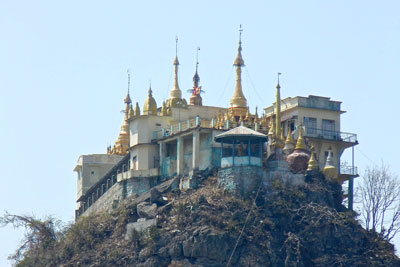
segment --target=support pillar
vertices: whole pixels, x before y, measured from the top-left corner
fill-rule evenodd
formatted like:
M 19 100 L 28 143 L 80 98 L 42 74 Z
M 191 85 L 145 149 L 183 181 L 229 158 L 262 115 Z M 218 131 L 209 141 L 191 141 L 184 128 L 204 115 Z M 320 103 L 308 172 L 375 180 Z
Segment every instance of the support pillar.
M 184 147 L 182 135 L 177 138 L 177 173 L 178 175 L 182 175 L 183 174 L 184 166 L 184 153 L 183 149 Z
M 160 151 L 159 150 L 160 158 L 160 164 L 161 170 L 163 169 L 162 166 L 163 166 L 166 155 L 166 144 L 165 142 L 161 142 L 159 147 Z
M 236 165 L 234 164 L 235 160 L 235 139 L 232 144 L 232 166 Z
M 221 141 L 221 147 L 220 156 L 222 162 L 223 154 L 223 141 Z
M 353 210 L 353 197 L 354 183 L 353 178 L 352 176 L 349 180 L 348 185 L 348 209 Z M 352 174 L 354 175 L 357 173 L 354 173 L 354 145 L 352 148 Z
M 248 164 L 250 167 L 251 163 L 251 147 L 250 138 L 248 141 Z
M 193 138 L 192 143 L 193 141 L 192 158 L 192 166 L 193 170 L 198 169 L 199 167 L 199 159 L 200 141 L 200 132 L 197 130 L 196 129 L 193 133 Z

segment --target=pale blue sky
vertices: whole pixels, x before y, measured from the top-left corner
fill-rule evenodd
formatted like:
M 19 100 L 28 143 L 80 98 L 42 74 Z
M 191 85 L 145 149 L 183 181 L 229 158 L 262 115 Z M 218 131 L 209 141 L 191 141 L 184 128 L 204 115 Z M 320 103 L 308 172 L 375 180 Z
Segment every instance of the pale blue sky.
M 396 112 L 399 108 L 400 60 L 400 3 L 396 1 L 277 1 L 150 1 L 4 1 L 0 2 L 0 128 L 0 212 L 7 211 L 18 214 L 53 215 L 65 221 L 73 221 L 76 196 L 76 175 L 72 171 L 80 154 L 101 153 L 116 139 L 122 119 L 123 100 L 127 86 L 126 68 L 132 70 L 131 95 L 134 102 L 138 101 L 142 108 L 150 78 L 157 103 L 168 97 L 173 59 L 175 55 L 175 35 L 179 36 L 180 84 L 182 91 L 191 88 L 194 71 L 196 46 L 201 46 L 199 72 L 204 91 L 203 104 L 228 106 L 234 83 L 232 65 L 236 54 L 239 24 L 243 24 L 243 56 L 247 67 L 243 76 L 244 92 L 252 109 L 269 106 L 273 102 L 277 71 L 281 72 L 282 97 L 310 94 L 328 96 L 343 103 L 342 108 L 347 111 L 342 117 L 342 131 L 358 133 L 360 145 L 356 148 L 356 164 L 361 170 L 365 165 L 382 160 L 391 165 L 393 172 L 400 173 L 400 167 L 397 160 L 400 125 Z M 0 228 L 0 266 L 7 265 L 6 256 L 14 250 L 23 233 L 9 228 Z

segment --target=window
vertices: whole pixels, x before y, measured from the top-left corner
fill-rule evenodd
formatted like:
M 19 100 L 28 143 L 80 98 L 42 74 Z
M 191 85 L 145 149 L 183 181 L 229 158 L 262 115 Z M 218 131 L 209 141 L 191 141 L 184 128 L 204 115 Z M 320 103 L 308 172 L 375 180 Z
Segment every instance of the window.
M 91 175 L 95 175 L 93 174 L 95 173 L 92 169 L 91 174 Z
M 134 156 L 132 159 L 132 169 L 135 170 L 136 170 L 137 158 L 137 156 Z
M 308 117 L 304 117 L 304 125 L 306 129 L 306 133 L 308 134 L 312 134 L 313 135 L 317 134 L 317 120 L 316 118 Z
M 287 128 L 286 136 L 287 134 L 288 136 L 289 131 L 291 134 L 295 129 L 295 122 L 294 120 L 290 120 L 286 123 L 288 123 Z
M 324 138 L 328 138 L 331 139 L 335 138 L 336 135 L 335 130 L 335 121 L 333 120 L 329 120 L 323 119 L 322 122 L 322 134 Z

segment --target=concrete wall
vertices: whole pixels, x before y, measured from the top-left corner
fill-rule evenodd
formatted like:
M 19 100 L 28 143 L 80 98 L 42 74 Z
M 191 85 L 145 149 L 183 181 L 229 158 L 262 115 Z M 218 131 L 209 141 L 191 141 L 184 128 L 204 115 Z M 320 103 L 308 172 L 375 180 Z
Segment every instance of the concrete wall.
M 95 213 L 103 211 L 108 211 L 114 208 L 124 199 L 129 196 L 133 195 L 137 196 L 147 192 L 153 187 L 161 183 L 162 182 L 160 176 L 142 177 L 122 178 L 131 173 L 129 170 L 128 172 L 119 174 L 118 177 L 118 182 L 115 184 L 94 202 L 83 214 L 85 216 Z
M 78 162 L 74 170 L 77 172 L 77 197 L 78 199 L 84 194 L 96 183 L 117 163 L 124 157 L 116 155 L 100 154 L 93 154 L 91 155 L 81 155 L 78 160 Z
M 207 119 L 209 120 L 214 117 L 218 115 L 220 111 L 225 113 L 227 109 L 225 108 L 209 106 L 192 106 L 188 105 L 186 109 L 184 108 L 172 108 L 172 119 L 176 122 L 181 121 L 195 118 L 196 116 L 200 116 L 201 119 Z
M 218 184 L 227 190 L 234 192 L 243 197 L 246 197 L 251 194 L 256 192 L 261 184 L 264 173 L 263 167 L 247 166 L 243 166 L 239 167 L 221 168 L 218 172 Z
M 111 209 L 116 207 L 121 200 L 122 202 L 123 196 L 123 190 L 124 192 L 123 184 L 119 183 L 118 183 L 114 185 L 108 190 L 98 199 L 83 213 L 83 216 L 88 216 L 88 215 L 102 211 L 106 211 L 111 210 Z

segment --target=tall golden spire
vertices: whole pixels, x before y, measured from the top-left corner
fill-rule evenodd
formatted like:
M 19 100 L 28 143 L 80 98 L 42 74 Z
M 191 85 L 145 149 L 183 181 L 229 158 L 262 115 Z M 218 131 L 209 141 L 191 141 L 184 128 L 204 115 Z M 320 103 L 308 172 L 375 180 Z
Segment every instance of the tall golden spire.
M 241 26 L 240 24 L 239 35 L 239 42 L 238 53 L 233 65 L 234 66 L 236 67 L 236 84 L 234 93 L 230 101 L 231 108 L 232 107 L 239 107 L 246 108 L 247 106 L 247 101 L 244 95 L 242 90 L 241 75 L 241 68 L 246 65 L 244 65 L 244 61 L 241 54 L 242 48 L 241 43 L 242 45 L 241 39 L 242 31 L 243 31 Z
M 129 123 L 130 116 L 129 116 L 131 105 L 131 100 L 129 92 L 130 90 L 130 72 L 129 70 L 127 71 L 128 75 L 128 90 L 127 95 L 124 100 L 125 105 L 124 116 L 124 121 L 122 125 L 121 126 L 119 135 L 117 140 L 114 145 L 113 149 L 108 149 L 108 152 L 112 154 L 125 155 L 127 154 L 127 148 L 128 150 L 130 144 Z
M 174 66 L 174 86 L 171 91 L 170 93 L 170 97 L 172 98 L 176 98 L 180 99 L 182 97 L 182 93 L 179 87 L 178 78 L 178 70 L 179 62 L 177 54 L 178 48 L 178 37 L 176 37 L 176 56 L 173 64 Z
M 279 82 L 279 76 L 282 74 L 278 72 L 278 82 L 276 88 L 277 89 L 276 94 L 276 123 L 275 127 L 276 131 L 276 136 L 277 138 L 281 138 L 281 118 L 280 120 L 281 112 L 280 93 L 280 87 L 281 89 Z M 284 141 L 283 139 L 282 141 Z

